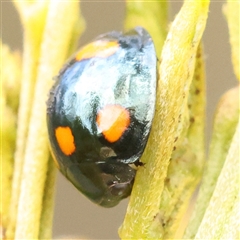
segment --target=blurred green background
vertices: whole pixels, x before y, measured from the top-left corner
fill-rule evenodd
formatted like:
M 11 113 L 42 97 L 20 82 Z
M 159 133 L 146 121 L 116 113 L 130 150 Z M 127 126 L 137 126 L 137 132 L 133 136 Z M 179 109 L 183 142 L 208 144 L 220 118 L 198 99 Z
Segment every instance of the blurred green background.
M 63 176 L 58 173 L 57 180 L 53 233 L 53 237 L 57 239 L 63 238 L 94 239 L 118 239 L 117 230 L 123 220 L 127 204 L 127 199 L 116 207 L 111 209 L 105 209 L 93 204 L 88 200 L 69 183 Z M 203 39 L 205 52 L 207 83 L 207 123 L 206 134 L 208 141 L 211 134 L 212 122 L 215 108 L 220 97 L 225 91 L 237 84 L 233 73 L 228 35 L 228 30 L 226 21 L 222 13 L 223 1 L 212 1 L 210 8 L 209 17 Z M 125 11 L 125 1 L 102 1 L 82 1 L 81 6 L 81 10 L 86 22 L 86 30 L 80 39 L 79 46 L 83 45 L 97 36 L 102 33 L 114 30 L 122 30 Z M 13 5 L 10 1 L 1 2 L 2 13 L 1 22 L 2 31 L 1 32 L 3 42 L 9 45 L 14 50 L 18 49 L 22 50 L 22 29 L 18 15 Z M 182 1 L 170 1 L 169 12 L 169 21 L 170 23 L 182 5 Z

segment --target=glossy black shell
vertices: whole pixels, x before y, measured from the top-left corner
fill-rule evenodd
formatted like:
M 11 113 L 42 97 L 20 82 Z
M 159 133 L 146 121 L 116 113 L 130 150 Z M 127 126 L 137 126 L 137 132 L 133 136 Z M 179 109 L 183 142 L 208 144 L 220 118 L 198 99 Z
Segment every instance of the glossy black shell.
M 137 27 L 125 34 L 118 32 L 111 32 L 100 36 L 95 40 L 110 41 L 117 41 L 119 46 L 116 52 L 106 57 L 93 57 L 78 61 L 74 56 L 62 69 L 50 93 L 47 105 L 47 121 L 51 150 L 54 158 L 57 162 L 60 170 L 80 191 L 94 202 L 105 207 L 115 206 L 120 200 L 130 195 L 136 171 L 128 165 L 139 160 L 145 147 L 151 127 L 155 109 L 156 87 L 156 55 L 152 39 L 145 29 Z M 96 122 L 96 117 L 99 111 L 106 105 L 119 105 L 128 110 L 130 114 L 130 124 L 119 140 L 112 143 L 105 139 Z M 72 130 L 76 150 L 70 155 L 65 155 L 61 150 L 56 139 L 55 131 L 58 126 L 67 126 Z

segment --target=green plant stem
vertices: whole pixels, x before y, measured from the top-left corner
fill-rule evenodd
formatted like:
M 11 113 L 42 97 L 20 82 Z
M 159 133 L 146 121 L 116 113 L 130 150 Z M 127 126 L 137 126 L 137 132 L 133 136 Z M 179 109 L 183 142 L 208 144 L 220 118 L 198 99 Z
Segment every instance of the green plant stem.
M 160 1 L 150 1 L 152 2 L 133 0 L 127 0 L 126 3 L 125 29 L 128 30 L 133 28 L 137 26 L 141 26 L 148 30 L 153 39 L 157 54 L 158 58 L 161 54 L 162 47 L 166 38 L 168 25 L 168 4 L 166 0 Z
M 1 161 L 1 174 L 1 183 L 0 187 L 1 197 L 1 205 L 0 214 L 1 224 L 4 233 L 9 223 L 9 209 L 11 197 L 11 191 L 13 170 L 15 145 L 16 137 L 16 125 L 18 104 L 20 83 L 21 73 L 21 67 L 20 54 L 16 52 L 11 52 L 9 48 L 6 45 L 2 44 L 2 61 L 4 58 L 0 67 L 1 78 L 0 97 L 0 102 L 1 138 Z
M 9 47 L 1 42 L 2 46 L 2 60 L 4 59 L 0 68 L 2 80 L 2 89 L 4 94 L 6 98 L 6 103 L 13 111 L 15 116 L 16 115 L 17 115 L 19 103 L 19 97 L 21 85 L 21 78 L 22 70 L 21 65 L 22 65 L 20 52 L 16 51 L 11 51 Z M 14 141 L 15 143 L 15 138 Z
M 204 164 L 206 156 L 205 155 L 205 134 L 204 136 L 205 125 L 206 111 L 205 113 L 206 105 L 206 85 L 205 66 L 204 57 L 205 59 L 202 43 L 200 43 L 197 51 L 196 58 L 195 69 L 192 82 L 190 86 L 189 99 L 188 97 L 187 107 L 189 110 L 189 127 L 187 133 L 187 137 L 191 146 L 191 148 L 196 157 L 195 161 L 195 165 L 198 169 L 198 174 L 194 173 L 197 183 L 201 175 L 199 173 L 202 173 L 203 164 Z
M 27 136 L 31 111 L 34 88 L 37 71 L 38 64 L 39 60 L 40 48 L 47 9 L 48 4 L 46 1 L 42 3 L 30 3 L 15 1 L 14 3 L 18 10 L 24 27 L 24 36 L 22 76 L 21 86 L 18 115 L 17 126 L 17 134 L 16 149 L 14 159 L 14 167 L 12 188 L 10 208 L 9 219 L 9 223 L 7 231 L 7 238 L 12 239 L 14 236 L 16 221 L 18 204 L 20 192 L 20 187 L 22 175 L 22 169 L 24 161 L 24 156 L 26 144 L 26 140 Z
M 239 18 L 240 14 L 240 1 L 238 0 L 227 0 L 227 2 L 224 7 L 224 12 L 226 16 L 228 24 L 229 31 L 229 35 L 232 53 L 232 59 L 233 67 L 237 78 L 240 82 L 240 63 L 239 58 L 240 60 L 240 48 L 239 50 L 240 35 L 239 31 L 240 27 L 240 22 Z
M 54 198 L 55 187 L 56 167 L 52 158 L 50 157 L 48 161 L 48 169 L 47 176 L 45 184 L 44 192 L 43 196 L 42 209 L 40 224 L 40 228 L 39 235 L 38 239 L 51 239 L 52 237 L 52 222 L 53 218 Z
M 208 206 L 206 210 L 202 221 L 198 229 L 195 239 L 223 239 L 222 236 L 226 235 L 234 237 L 230 239 L 237 239 L 239 235 L 239 218 L 237 218 L 238 213 L 233 211 L 236 209 L 237 201 L 239 198 L 239 170 L 240 166 L 239 161 L 239 145 L 240 127 L 240 123 L 238 123 L 237 127 L 228 152 L 224 165 L 220 174 L 214 191 Z M 238 226 L 238 227 L 234 228 L 229 225 L 230 219 L 231 218 L 233 226 Z
M 229 216 L 227 220 L 224 225 L 224 226 L 221 230 L 220 239 L 240 239 L 240 232 L 239 225 L 240 213 L 239 208 L 240 210 L 240 193 L 239 190 L 236 198 L 233 202 L 233 205 L 228 214 L 229 214 Z M 237 183 L 236 181 L 236 184 L 240 185 L 240 183 L 239 178 Z M 239 157 L 239 154 L 238 155 Z
M 201 185 L 198 196 L 194 212 L 192 216 L 189 224 L 184 235 L 184 239 L 194 238 L 194 237 L 201 222 L 208 206 L 216 185 L 218 178 L 223 166 L 235 131 L 239 116 L 239 104 L 238 100 L 239 96 L 239 89 L 240 88 L 236 87 L 225 94 L 221 99 L 219 103 L 215 117 L 214 124 L 213 134 L 211 142 L 208 161 L 207 161 L 204 172 Z
M 49 6 L 41 49 L 40 60 L 34 94 L 28 136 L 26 144 L 26 149 L 24 157 L 24 162 L 21 186 L 21 191 L 19 200 L 15 239 L 37 239 L 39 235 L 40 221 L 44 188 L 44 184 L 46 179 L 48 156 L 49 156 L 47 140 L 46 115 L 46 101 L 49 90 L 53 84 L 52 77 L 56 74 L 63 63 L 69 50 L 69 43 L 71 39 L 72 27 L 75 26 L 75 22 L 79 19 L 79 3 L 74 1 L 60 2 L 53 0 L 49 2 Z
M 192 82 L 190 86 L 190 90 L 188 99 L 185 103 L 181 114 L 183 118 L 179 124 L 180 132 L 178 140 L 176 141 L 175 150 L 173 151 L 162 195 L 161 203 L 159 211 L 158 220 L 163 223 L 164 239 L 170 239 L 174 238 L 189 203 L 191 197 L 196 187 L 199 182 L 202 171 L 205 158 L 204 138 L 205 114 L 205 98 L 206 94 L 205 87 L 205 69 L 203 57 L 202 47 L 200 43 L 196 56 L 195 70 Z
M 119 232 L 122 239 L 136 239 L 159 238 L 164 234 L 162 230 L 162 222 L 153 222 L 158 215 L 164 183 L 167 173 L 169 162 L 177 135 L 176 133 L 180 112 L 184 98 L 188 97 L 188 87 L 191 82 L 194 70 L 196 52 L 204 30 L 208 13 L 209 1 L 185 1 L 183 6 L 173 23 L 162 50 L 161 62 L 159 72 L 159 77 L 155 115 L 151 132 L 148 143 L 141 160 L 144 164 L 137 172 L 133 189 L 124 222 Z

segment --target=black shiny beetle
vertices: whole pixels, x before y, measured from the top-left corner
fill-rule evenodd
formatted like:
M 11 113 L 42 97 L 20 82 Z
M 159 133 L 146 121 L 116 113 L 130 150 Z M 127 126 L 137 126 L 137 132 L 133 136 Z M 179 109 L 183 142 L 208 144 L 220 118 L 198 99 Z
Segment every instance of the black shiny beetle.
M 105 207 L 112 207 L 118 204 L 120 200 L 130 195 L 136 171 L 131 165 L 139 160 L 144 150 L 150 131 L 155 108 L 156 88 L 156 55 L 153 42 L 147 31 L 140 27 L 136 28 L 124 34 L 117 32 L 112 32 L 101 35 L 96 40 L 81 48 L 60 72 L 50 94 L 47 104 L 47 124 L 52 154 L 61 172 L 85 195 L 94 202 Z

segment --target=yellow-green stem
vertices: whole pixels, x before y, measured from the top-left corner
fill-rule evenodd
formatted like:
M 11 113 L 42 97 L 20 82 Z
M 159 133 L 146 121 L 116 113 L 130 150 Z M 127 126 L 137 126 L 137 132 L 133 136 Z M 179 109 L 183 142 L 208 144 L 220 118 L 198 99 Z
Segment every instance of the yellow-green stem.
M 194 237 L 201 222 L 208 206 L 214 190 L 216 185 L 217 180 L 222 169 L 233 135 L 235 131 L 239 116 L 239 89 L 240 88 L 236 87 L 225 94 L 220 101 L 217 110 L 215 117 L 214 124 L 213 134 L 210 147 L 208 160 L 205 166 L 201 187 L 198 196 L 195 209 L 185 233 L 184 238 L 189 239 Z
M 0 68 L 1 79 L 0 94 L 0 113 L 1 127 L 0 131 L 1 135 L 1 151 L 0 149 L 1 158 L 0 162 L 1 178 L 0 192 L 2 193 L 1 198 L 1 204 L 0 215 L 1 223 L 4 233 L 9 223 L 9 209 L 11 197 L 11 192 L 13 169 L 14 159 L 14 155 L 16 136 L 16 126 L 18 103 L 20 83 L 21 73 L 21 67 L 20 54 L 16 52 L 11 52 L 9 48 L 5 45 L 1 43 L 2 45 L 2 56 L 2 60 Z
M 164 239 L 170 239 L 174 238 L 183 216 L 188 206 L 191 197 L 200 179 L 204 162 L 205 150 L 204 146 L 205 106 L 205 98 L 206 94 L 205 87 L 205 79 L 202 46 L 200 45 L 197 52 L 194 75 L 190 88 L 188 99 L 184 104 L 185 105 L 181 114 L 183 118 L 179 124 L 179 128 L 182 129 L 173 151 L 162 195 L 158 218 L 163 223 Z
M 227 212 L 228 216 L 227 220 L 224 224 L 224 227 L 222 227 L 219 239 L 239 239 L 240 237 L 239 221 L 240 217 L 240 210 L 239 212 L 240 206 L 240 191 L 238 191 L 238 193 L 236 197 L 232 203 L 232 207 L 230 207 L 228 214 Z M 239 186 L 240 185 L 240 181 L 239 181 L 235 183 Z M 238 155 L 239 157 L 239 152 Z
M 168 25 L 168 4 L 166 0 L 160 1 L 150 1 L 152 2 L 133 0 L 127 0 L 126 3 L 125 29 L 128 30 L 133 28 L 137 26 L 142 26 L 148 30 L 153 39 L 157 54 L 158 57 L 160 57 L 163 44 L 166 38 Z
M 240 34 L 239 30 L 240 28 L 240 18 L 239 20 L 240 12 L 240 1 L 238 0 L 227 0 L 227 2 L 225 6 L 224 7 L 224 12 L 226 16 L 228 22 L 229 34 L 230 41 L 232 53 L 232 59 L 233 67 L 237 78 L 240 82 L 240 60 L 239 62 L 240 56 L 240 48 L 239 50 Z
M 54 199 L 56 170 L 56 167 L 52 158 L 50 157 L 48 161 L 48 169 L 47 176 L 45 184 L 43 198 L 42 205 L 42 209 L 40 223 L 40 228 L 39 235 L 38 239 L 51 239 L 52 237 L 52 223 L 53 217 Z
M 185 97 L 188 96 L 189 86 L 193 76 L 196 52 L 204 30 L 208 13 L 209 1 L 186 1 L 173 23 L 163 48 L 160 67 L 155 115 L 151 132 L 146 148 L 141 160 L 145 165 L 139 168 L 137 172 L 134 185 L 125 219 L 119 233 L 122 239 L 136 239 L 159 238 L 163 235 L 161 222 L 156 223 L 155 219 L 158 217 L 160 202 L 169 162 L 177 135 L 177 129 L 180 111 Z
M 195 239 L 224 239 L 223 236 L 232 236 L 232 238 L 226 238 L 229 239 L 239 239 L 239 218 L 236 217 L 239 216 L 239 209 L 235 213 L 236 206 L 238 205 L 237 201 L 239 200 L 239 170 L 240 166 L 239 157 L 239 147 L 240 125 L 239 121 L 232 140 L 230 146 L 224 165 L 220 174 L 213 193 L 208 206 L 205 211 L 203 219 L 198 229 Z M 233 226 L 229 225 L 231 219 Z M 236 225 L 236 228 L 232 227 Z
M 47 138 L 46 117 L 46 101 L 50 87 L 53 83 L 52 77 L 56 74 L 63 63 L 69 50 L 69 43 L 71 39 L 72 27 L 75 26 L 75 22 L 79 19 L 79 3 L 74 1 L 60 2 L 53 0 L 49 2 L 49 7 L 41 48 L 41 52 L 35 89 L 30 120 L 29 130 L 26 145 L 26 149 L 24 157 L 24 162 L 19 201 L 15 238 L 18 239 L 37 239 L 39 235 L 40 219 L 42 208 L 42 204 L 44 185 L 46 179 L 48 156 L 49 156 Z
M 7 231 L 7 238 L 13 238 L 15 229 L 17 213 L 18 204 L 20 192 L 20 187 L 22 175 L 22 169 L 24 161 L 24 156 L 26 144 L 26 140 L 27 136 L 31 111 L 32 102 L 33 94 L 39 59 L 40 50 L 40 46 L 42 38 L 42 34 L 45 23 L 45 17 L 46 17 L 48 2 L 40 3 L 28 3 L 16 1 L 14 3 L 18 10 L 24 27 L 24 32 L 23 61 L 22 72 L 21 89 L 19 103 L 18 117 L 17 124 L 17 134 L 16 149 L 14 159 L 14 168 L 11 199 L 9 219 L 9 223 Z

